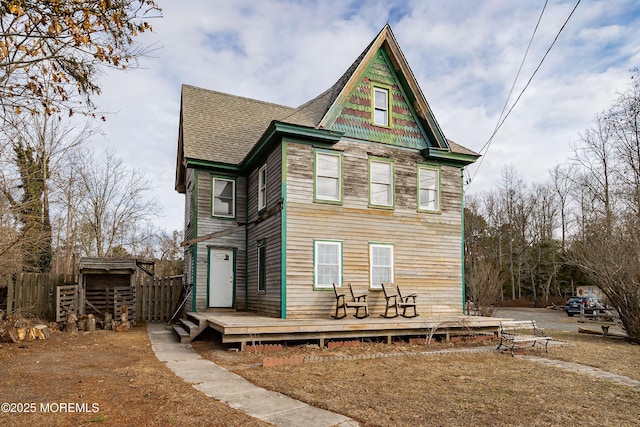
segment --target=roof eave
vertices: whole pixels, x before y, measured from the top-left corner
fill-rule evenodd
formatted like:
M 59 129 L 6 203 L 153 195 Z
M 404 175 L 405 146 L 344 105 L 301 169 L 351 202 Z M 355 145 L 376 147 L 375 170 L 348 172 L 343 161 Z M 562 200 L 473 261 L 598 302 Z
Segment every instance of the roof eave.
M 473 163 L 480 157 L 480 155 L 459 153 L 454 153 L 449 150 L 431 147 L 421 150 L 423 157 L 428 160 L 437 160 L 437 161 L 463 167 Z

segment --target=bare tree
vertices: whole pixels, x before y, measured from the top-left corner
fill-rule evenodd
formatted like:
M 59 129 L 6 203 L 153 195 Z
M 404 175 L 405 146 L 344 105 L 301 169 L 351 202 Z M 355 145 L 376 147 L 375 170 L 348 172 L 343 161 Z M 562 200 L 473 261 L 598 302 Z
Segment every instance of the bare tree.
M 160 10 L 153 0 L 128 0 L 106 1 L 82 0 L 0 0 L 0 93 L 0 105 L 4 112 L 39 111 L 43 108 L 47 114 L 64 109 L 71 115 L 75 110 L 88 111 L 92 110 L 91 96 L 100 92 L 95 78 L 102 67 L 125 68 L 135 63 L 135 59 L 144 54 L 145 49 L 134 42 L 136 35 L 152 29 L 146 19 L 160 15 Z
M 145 195 L 150 189 L 150 182 L 138 172 L 127 168 L 122 160 L 108 150 L 102 163 L 98 163 L 90 152 L 85 152 L 85 157 L 81 164 L 77 164 L 77 172 L 84 197 L 78 202 L 79 233 L 84 254 L 102 257 L 111 255 L 117 246 L 130 248 L 138 237 L 131 231 L 143 229 L 145 224 L 159 212 L 155 199 L 146 199 Z

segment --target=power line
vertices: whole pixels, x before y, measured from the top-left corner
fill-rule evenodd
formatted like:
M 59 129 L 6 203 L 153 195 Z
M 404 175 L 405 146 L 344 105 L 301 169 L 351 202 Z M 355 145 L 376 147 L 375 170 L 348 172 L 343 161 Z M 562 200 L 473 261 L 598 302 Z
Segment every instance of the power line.
M 487 141 L 480 150 L 480 153 L 486 148 L 484 156 L 481 159 L 471 179 L 468 183 L 469 186 L 477 174 L 490 147 L 492 141 L 498 131 L 502 126 L 507 118 L 511 113 L 532 81 L 534 77 L 537 73 L 556 42 L 580 3 L 582 0 L 578 0 L 571 12 L 565 21 L 539 63 L 524 87 L 504 117 L 501 115 L 493 132 Z M 542 11 L 543 14 L 547 3 L 546 1 Z M 536 25 L 536 30 L 534 30 L 534 34 L 537 29 L 538 25 Z M 509 98 L 511 93 L 510 91 Z

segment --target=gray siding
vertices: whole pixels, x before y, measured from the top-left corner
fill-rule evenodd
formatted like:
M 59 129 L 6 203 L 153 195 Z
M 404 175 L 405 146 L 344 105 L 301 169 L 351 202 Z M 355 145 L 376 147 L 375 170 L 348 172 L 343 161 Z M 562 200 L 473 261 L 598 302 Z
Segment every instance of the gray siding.
M 282 173 L 281 169 L 282 159 L 281 147 L 277 146 L 268 156 L 266 161 L 267 169 L 267 203 L 265 208 L 258 212 L 258 171 L 265 163 L 258 164 L 248 177 L 248 218 L 247 233 L 248 257 L 247 261 L 248 279 L 247 288 L 248 310 L 271 316 L 280 317 L 281 313 L 281 247 Z M 258 274 L 257 251 L 258 243 L 264 240 L 266 244 L 266 288 L 264 292 L 258 292 Z

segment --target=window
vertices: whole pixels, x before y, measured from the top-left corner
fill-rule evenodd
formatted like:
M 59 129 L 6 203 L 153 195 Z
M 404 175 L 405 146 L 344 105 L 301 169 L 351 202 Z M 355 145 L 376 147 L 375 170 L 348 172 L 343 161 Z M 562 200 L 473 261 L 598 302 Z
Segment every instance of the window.
M 388 244 L 369 244 L 370 258 L 370 287 L 373 288 L 381 289 L 383 283 L 390 283 L 394 282 L 393 253 L 393 246 Z
M 260 211 L 266 207 L 266 185 L 267 173 L 266 164 L 259 169 L 258 176 L 258 210 Z
M 374 125 L 389 126 L 389 93 L 387 89 L 385 89 L 374 87 L 374 106 L 373 121 Z
M 315 173 L 315 200 L 340 202 L 342 193 L 341 188 L 341 162 L 342 158 L 340 154 L 335 154 L 316 152 Z
M 370 205 L 386 206 L 393 206 L 394 197 L 393 192 L 393 163 L 386 161 L 377 161 L 371 160 L 369 166 L 369 183 Z
M 439 169 L 425 168 L 421 167 L 419 170 L 419 183 L 418 187 L 419 209 L 429 211 L 440 211 L 439 200 Z
M 314 254 L 314 274 L 315 272 L 314 283 L 317 288 L 332 288 L 332 284 L 336 283 L 336 286 L 341 286 L 342 254 L 342 242 L 330 241 L 315 241 Z
M 213 178 L 213 216 L 227 217 L 231 218 L 235 217 L 235 183 L 233 180 L 218 178 Z
M 257 253 L 258 275 L 258 292 L 266 292 L 266 243 L 264 240 L 258 243 Z

